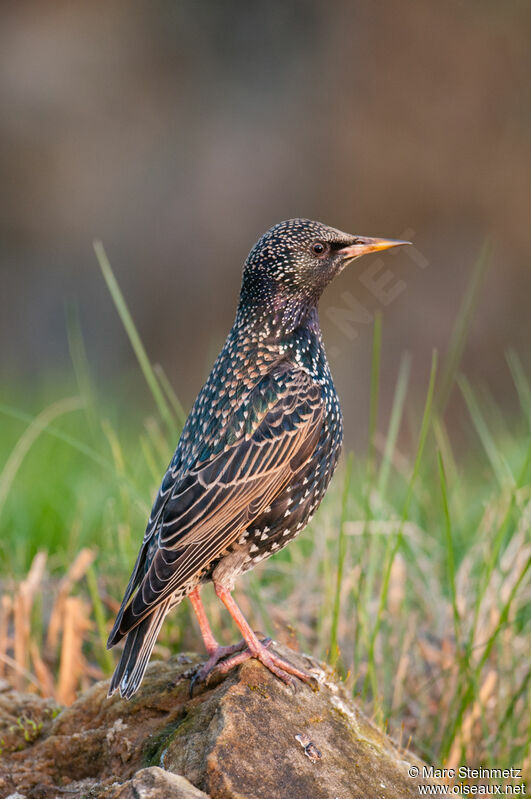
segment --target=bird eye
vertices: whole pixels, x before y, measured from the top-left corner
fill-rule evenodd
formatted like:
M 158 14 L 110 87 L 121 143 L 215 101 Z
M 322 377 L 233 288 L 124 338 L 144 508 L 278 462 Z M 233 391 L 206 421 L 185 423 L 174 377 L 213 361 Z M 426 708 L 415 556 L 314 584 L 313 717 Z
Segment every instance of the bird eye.
M 318 256 L 322 256 L 327 250 L 327 245 L 321 241 L 317 241 L 312 244 L 311 249 L 313 254 Z

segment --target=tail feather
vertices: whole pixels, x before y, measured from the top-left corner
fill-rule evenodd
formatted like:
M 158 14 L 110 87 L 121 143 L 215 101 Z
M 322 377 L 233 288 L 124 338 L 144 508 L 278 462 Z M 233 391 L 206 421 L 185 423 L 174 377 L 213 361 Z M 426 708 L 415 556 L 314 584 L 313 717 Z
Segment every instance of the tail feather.
M 128 633 L 125 645 L 119 662 L 111 679 L 108 695 L 110 696 L 118 689 L 122 698 L 128 699 L 137 691 L 142 680 L 160 629 L 170 605 L 170 598 L 158 607 L 146 618 Z
M 144 541 L 139 553 L 123 598 L 120 609 L 115 620 L 113 627 L 109 635 L 107 643 L 107 648 L 111 648 L 123 638 L 124 634 L 120 629 L 123 616 L 133 593 L 140 583 L 145 573 L 146 556 L 148 551 L 149 541 Z

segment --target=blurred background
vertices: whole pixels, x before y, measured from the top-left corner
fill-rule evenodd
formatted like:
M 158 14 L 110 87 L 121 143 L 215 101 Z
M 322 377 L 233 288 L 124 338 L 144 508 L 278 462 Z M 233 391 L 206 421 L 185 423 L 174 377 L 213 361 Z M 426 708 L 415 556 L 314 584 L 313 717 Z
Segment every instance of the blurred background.
M 503 354 L 510 345 L 525 359 L 529 354 L 531 280 L 529 206 L 531 180 L 529 6 L 528 2 L 390 0 L 258 2 L 19 2 L 0 9 L 0 261 L 3 281 L 0 297 L 1 381 L 35 386 L 46 376 L 71 372 L 64 306 L 76 303 L 90 366 L 100 382 L 121 380 L 134 366 L 134 358 L 95 259 L 91 240 L 101 238 L 151 359 L 162 364 L 185 407 L 189 408 L 233 320 L 243 261 L 255 240 L 275 221 L 304 215 L 359 234 L 413 238 L 417 251 L 391 254 L 374 271 L 394 291 L 382 302 L 359 276 L 371 264 L 359 261 L 328 290 L 321 304 L 322 323 L 345 416 L 347 441 L 363 445 L 367 425 L 372 319 L 381 310 L 384 323 L 382 402 L 388 408 L 402 350 L 413 352 L 412 391 L 425 390 L 432 347 L 445 351 L 458 309 L 482 247 L 488 239 L 489 260 L 464 353 L 464 370 L 474 380 L 483 382 L 503 406 L 516 402 Z M 147 388 L 138 381 L 138 402 L 150 402 Z

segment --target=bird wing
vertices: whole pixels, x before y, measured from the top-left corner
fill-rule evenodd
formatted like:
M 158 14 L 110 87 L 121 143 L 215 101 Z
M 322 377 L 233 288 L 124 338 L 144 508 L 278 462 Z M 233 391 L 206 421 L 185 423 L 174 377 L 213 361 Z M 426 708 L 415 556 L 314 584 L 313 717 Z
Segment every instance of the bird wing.
M 170 596 L 199 576 L 238 539 L 251 522 L 260 515 L 291 480 L 293 475 L 310 459 L 320 435 L 324 414 L 321 389 L 304 371 L 288 366 L 277 367 L 259 382 L 231 416 L 220 438 L 226 444 L 220 449 L 218 439 L 214 455 L 198 462 L 176 481 L 160 514 L 157 535 L 144 545 L 150 549 L 144 560 L 144 576 L 135 580 L 138 586 L 135 594 L 129 587 L 109 640 L 111 646 Z

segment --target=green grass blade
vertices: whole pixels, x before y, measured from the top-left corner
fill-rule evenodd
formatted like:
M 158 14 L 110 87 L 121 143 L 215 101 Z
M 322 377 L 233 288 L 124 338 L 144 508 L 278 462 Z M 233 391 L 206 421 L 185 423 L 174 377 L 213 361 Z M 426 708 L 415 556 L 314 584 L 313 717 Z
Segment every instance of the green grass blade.
M 506 626 L 513 601 L 531 566 L 531 556 L 526 562 L 513 586 L 509 596 L 503 607 L 497 624 L 489 638 L 479 661 L 463 691 L 454 720 L 446 736 L 441 748 L 441 758 L 443 763 L 450 750 L 456 735 L 462 724 L 465 714 L 477 695 L 480 675 L 488 659 L 500 632 Z
M 114 660 L 112 654 L 107 648 L 107 625 L 104 608 L 101 599 L 95 569 L 91 563 L 87 571 L 86 578 L 93 607 L 100 646 L 99 645 L 100 661 L 101 665 L 107 675 L 110 675 L 114 669 Z
M 521 362 L 517 354 L 514 350 L 510 349 L 507 353 L 506 357 L 517 391 L 522 410 L 527 420 L 528 427 L 531 429 L 531 386 L 528 380 Z
M 437 367 L 437 352 L 433 351 L 430 377 L 421 426 L 414 465 L 402 511 L 400 525 L 394 543 L 391 536 L 387 545 L 386 552 L 384 572 L 375 623 L 371 634 L 369 651 L 368 655 L 369 661 L 374 660 L 375 644 L 382 621 L 388 595 L 392 567 L 394 560 L 402 541 L 404 523 L 407 517 L 424 450 L 432 416 L 432 407 Z M 364 681 L 363 693 L 367 688 L 367 680 Z
M 347 520 L 348 502 L 352 470 L 352 458 L 349 454 L 347 460 L 341 506 L 341 515 L 339 529 L 337 562 L 336 585 L 332 616 L 332 621 L 330 639 L 330 664 L 335 668 L 337 664 L 340 654 L 338 639 L 338 631 L 341 608 L 341 592 L 345 559 L 347 546 L 347 539 L 345 533 L 345 523 Z
M 529 687 L 531 683 L 531 668 L 526 673 L 520 684 L 513 693 L 510 700 L 503 717 L 499 725 L 499 732 L 513 719 L 517 703 L 521 697 L 527 696 Z
M 529 568 L 531 560 L 528 560 L 513 588 L 507 601 L 504 606 L 497 624 L 486 645 L 479 663 L 473 671 L 468 670 L 462 673 L 463 678 L 456 712 L 452 723 L 446 732 L 441 747 L 442 761 L 447 757 L 454 739 L 461 725 L 465 713 L 477 694 L 480 674 L 488 658 L 499 633 L 505 624 L 515 595 Z M 481 606 L 493 572 L 515 508 L 516 500 L 516 493 L 526 480 L 528 468 L 531 461 L 531 442 L 527 450 L 527 455 L 520 471 L 516 485 L 511 494 L 503 520 L 499 527 L 494 541 L 490 549 L 490 555 L 482 573 L 475 601 L 474 614 L 463 659 L 463 663 L 469 663 L 472 656 Z
M 457 380 L 473 423 L 500 487 L 503 487 L 507 482 L 514 487 L 514 478 L 510 468 L 506 460 L 498 448 L 490 431 L 476 396 L 468 380 L 464 376 L 459 376 Z
M 408 485 L 408 489 L 402 512 L 402 525 L 407 517 L 416 481 L 418 476 L 426 442 L 432 419 L 432 409 L 434 392 L 437 370 L 438 356 L 435 350 L 432 355 L 432 361 L 429 382 L 423 414 L 416 455 L 412 474 Z
M 160 364 L 155 364 L 154 369 L 160 384 L 167 398 L 170 403 L 180 428 L 184 427 L 187 417 L 186 413 L 165 372 Z
M 141 494 L 131 479 L 117 473 L 114 465 L 96 451 L 78 439 L 54 427 L 43 419 L 41 414 L 35 417 L 6 405 L 0 404 L 0 413 L 8 417 L 29 423 L 30 427 L 54 438 L 66 444 L 112 475 L 119 482 L 123 482 L 128 488 L 131 496 L 144 515 L 149 515 L 150 508 L 143 499 Z M 82 401 L 80 397 L 80 409 L 83 409 Z
M 513 601 L 531 566 L 531 555 L 527 560 L 512 588 L 509 596 L 502 608 L 498 622 L 494 630 L 488 640 L 483 652 L 477 668 L 478 676 L 483 668 L 498 637 L 500 632 L 508 622 L 509 614 Z
M 456 651 L 460 654 L 460 649 L 461 635 L 460 630 L 461 622 L 457 602 L 457 598 L 455 572 L 455 561 L 451 520 L 448 502 L 447 485 L 446 476 L 442 457 L 440 452 L 438 452 L 438 463 L 441 492 L 445 525 L 446 552 L 447 558 L 447 566 L 452 606 L 456 647 Z
M 65 311 L 66 315 L 67 336 L 70 355 L 80 395 L 84 399 L 87 418 L 93 440 L 95 439 L 98 426 L 98 419 L 96 411 L 96 394 L 92 380 L 82 333 L 77 305 L 68 304 Z
M 171 432 L 176 433 L 176 426 L 168 404 L 146 352 L 124 298 L 115 277 L 101 241 L 95 241 L 93 245 L 101 270 L 114 303 L 125 329 L 149 388 L 162 418 Z
M 474 643 L 482 603 L 493 572 L 498 561 L 503 543 L 510 525 L 516 505 L 517 491 L 524 485 L 531 460 L 531 442 L 529 442 L 526 457 L 520 471 L 518 478 L 507 503 L 507 508 L 494 540 L 488 550 L 489 554 L 480 579 L 475 602 L 473 622 L 470 628 L 467 647 L 466 658 L 470 657 Z
M 15 477 L 24 459 L 42 432 L 50 425 L 53 420 L 67 413 L 82 410 L 85 402 L 79 397 L 71 397 L 57 401 L 44 410 L 32 420 L 13 448 L 0 474 L 0 514 L 4 505 Z
M 445 467 L 446 474 L 450 477 L 450 481 L 456 483 L 459 478 L 459 471 L 452 447 L 449 434 L 442 419 L 436 416 L 433 421 L 433 427 L 436 444 L 441 454 Z
M 403 412 L 404 404 L 408 386 L 411 368 L 411 357 L 409 353 L 405 353 L 402 358 L 399 370 L 387 436 L 378 479 L 378 492 L 382 498 L 385 496 L 389 475 L 391 465 Z

